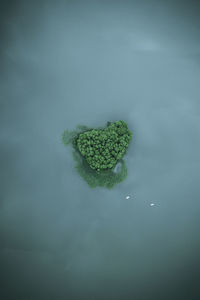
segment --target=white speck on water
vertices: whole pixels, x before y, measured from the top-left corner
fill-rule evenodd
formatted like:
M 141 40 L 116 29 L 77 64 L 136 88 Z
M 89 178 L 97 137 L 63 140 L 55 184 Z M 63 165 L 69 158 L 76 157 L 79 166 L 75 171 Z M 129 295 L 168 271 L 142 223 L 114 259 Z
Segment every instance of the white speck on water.
M 126 196 L 126 199 L 129 199 L 130 197 L 131 196 Z
M 152 203 L 151 202 L 150 206 L 154 206 L 156 204 Z

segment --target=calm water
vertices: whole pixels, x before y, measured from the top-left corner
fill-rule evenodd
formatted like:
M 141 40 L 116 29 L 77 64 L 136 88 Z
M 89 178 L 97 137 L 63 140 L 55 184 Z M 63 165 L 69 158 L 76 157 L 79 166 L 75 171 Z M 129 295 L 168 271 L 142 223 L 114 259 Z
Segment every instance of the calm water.
M 200 151 L 200 68 L 199 9 L 195 3 L 152 1 L 57 1 L 18 1 L 18 5 L 3 6 L 1 22 L 2 28 L 0 102 L 1 183 L 0 222 L 1 271 L 4 281 L 1 300 L 110 299 L 163 300 L 198 299 L 200 237 L 199 237 L 200 187 L 199 183 L 200 167 L 199 155 Z M 127 179 L 112 190 L 98 188 L 91 190 L 74 169 L 71 149 L 63 146 L 60 138 L 64 129 L 73 130 L 77 124 L 98 127 L 120 119 L 125 120 L 133 134 L 133 139 L 125 159 L 129 174 Z

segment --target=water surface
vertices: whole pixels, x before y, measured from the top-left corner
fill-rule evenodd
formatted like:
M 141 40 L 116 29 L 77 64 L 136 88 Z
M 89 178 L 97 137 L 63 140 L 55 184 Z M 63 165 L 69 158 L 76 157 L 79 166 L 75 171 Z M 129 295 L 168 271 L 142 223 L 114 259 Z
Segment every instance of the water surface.
M 18 1 L 18 5 L 3 5 L 2 13 L 1 73 L 0 92 L 1 156 L 1 200 L 0 204 L 1 260 L 4 281 L 3 300 L 106 299 L 134 299 L 142 300 L 197 299 L 200 242 L 199 235 L 200 187 L 199 183 L 200 123 L 200 51 L 198 9 L 196 2 L 187 3 L 176 1 L 90 1 Z M 73 130 L 78 123 L 91 127 L 105 126 L 106 121 L 125 120 L 134 136 L 125 159 L 128 169 L 128 178 L 111 190 L 101 188 L 91 189 L 75 171 L 71 149 L 62 145 L 61 136 L 64 129 Z

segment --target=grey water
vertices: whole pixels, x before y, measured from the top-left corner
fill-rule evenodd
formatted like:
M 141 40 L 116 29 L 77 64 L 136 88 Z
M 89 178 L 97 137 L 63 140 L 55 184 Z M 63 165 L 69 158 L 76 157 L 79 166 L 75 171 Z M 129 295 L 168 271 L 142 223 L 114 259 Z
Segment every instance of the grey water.
M 1 287 L 0 300 L 106 299 L 167 300 L 199 299 L 200 249 L 200 181 L 200 70 L 199 7 L 196 1 L 107 1 L 1 1 L 0 88 L 0 155 L 1 174 L 0 187 L 0 259 Z M 62 144 L 61 135 L 65 129 L 73 130 L 78 124 L 94 127 L 105 126 L 107 121 L 125 120 L 134 135 L 125 159 L 128 170 L 128 178 L 110 190 L 103 188 L 90 189 L 74 168 L 72 149 Z

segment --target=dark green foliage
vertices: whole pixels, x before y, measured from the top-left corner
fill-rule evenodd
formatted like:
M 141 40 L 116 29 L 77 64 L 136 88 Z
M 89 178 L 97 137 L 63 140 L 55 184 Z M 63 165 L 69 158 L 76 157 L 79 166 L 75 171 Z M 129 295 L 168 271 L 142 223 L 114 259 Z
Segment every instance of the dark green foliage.
M 75 167 L 78 172 L 86 181 L 90 187 L 103 186 L 111 189 L 115 184 L 124 180 L 127 175 L 127 169 L 122 158 L 125 153 L 129 143 L 132 137 L 132 133 L 128 129 L 127 124 L 123 121 L 118 121 L 113 123 L 107 121 L 107 127 L 105 128 L 92 129 L 85 126 L 78 125 L 74 131 L 65 130 L 62 136 L 62 140 L 65 145 L 73 144 L 72 145 L 74 149 L 73 156 L 76 163 Z M 121 165 L 121 170 L 117 173 L 113 171 L 116 163 L 120 161 Z
M 132 135 L 128 129 L 127 124 L 123 121 L 118 121 L 113 123 L 107 123 L 108 127 L 103 130 L 95 129 L 81 133 L 79 135 L 76 141 L 77 147 L 80 152 L 85 158 L 92 169 L 94 169 L 98 171 L 108 169 L 112 169 L 116 164 L 118 160 L 120 160 L 125 153 L 131 139 Z

